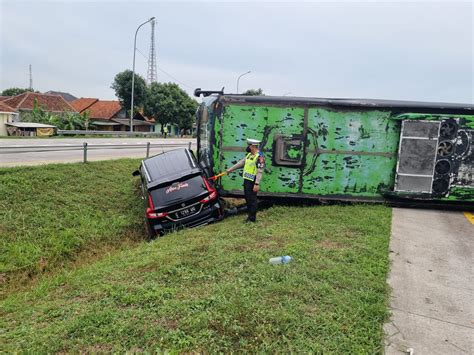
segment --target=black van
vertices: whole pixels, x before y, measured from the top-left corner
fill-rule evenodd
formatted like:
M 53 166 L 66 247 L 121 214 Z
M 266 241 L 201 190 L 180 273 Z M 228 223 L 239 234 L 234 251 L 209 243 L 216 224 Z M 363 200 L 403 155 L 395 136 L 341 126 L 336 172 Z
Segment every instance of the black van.
M 153 237 L 158 234 L 162 235 L 166 231 L 174 230 L 184 227 L 192 227 L 206 224 L 223 219 L 223 209 L 218 197 L 218 194 L 212 182 L 208 181 L 202 169 L 198 166 L 195 156 L 191 150 L 183 148 L 169 151 L 143 160 L 138 170 L 133 172 L 133 176 L 141 176 L 141 187 L 146 210 L 145 215 L 146 223 L 149 236 Z

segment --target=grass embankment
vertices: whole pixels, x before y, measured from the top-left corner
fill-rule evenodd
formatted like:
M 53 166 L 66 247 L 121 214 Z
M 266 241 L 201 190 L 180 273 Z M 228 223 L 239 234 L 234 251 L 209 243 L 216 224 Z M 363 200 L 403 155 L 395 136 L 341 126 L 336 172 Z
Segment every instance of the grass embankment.
M 386 307 L 390 210 L 383 206 L 342 206 L 290 207 L 279 206 L 260 211 L 257 225 L 242 225 L 243 216 L 236 216 L 210 226 L 177 232 L 151 242 L 136 243 L 128 249 L 108 254 L 99 260 L 72 269 L 67 267 L 61 271 L 46 273 L 39 282 L 24 290 L 10 292 L 0 304 L 1 321 L 0 351 L 58 352 L 148 350 L 200 351 L 204 352 L 235 351 L 369 353 L 382 351 L 382 325 L 387 313 Z M 29 218 L 39 219 L 38 229 L 47 228 L 52 235 L 71 219 L 65 201 L 72 199 L 78 207 L 75 226 L 84 228 L 80 245 L 94 245 L 96 240 L 118 240 L 141 228 L 141 210 L 135 212 L 138 201 L 128 174 L 135 165 L 132 161 L 44 167 L 31 172 L 26 169 L 12 169 L 1 178 L 10 181 L 7 190 L 23 201 L 2 205 L 12 214 L 20 212 L 18 208 L 29 208 Z M 35 195 L 10 185 L 13 180 L 38 187 L 43 177 L 42 168 L 51 179 L 58 176 L 69 177 L 75 181 L 76 189 L 68 190 L 71 196 L 64 196 L 59 190 L 49 192 L 57 202 L 39 206 Z M 267 258 L 289 254 L 294 260 L 288 265 L 269 265 Z M 27 242 L 30 234 L 15 217 L 19 246 Z M 102 183 L 105 172 L 122 177 L 122 181 L 110 189 L 111 181 Z M 62 238 L 55 237 L 41 249 L 43 254 L 62 244 Z M 56 227 L 48 227 L 50 217 L 40 217 L 50 213 L 55 216 Z M 5 265 L 16 265 L 13 259 L 20 254 L 10 253 Z M 10 237 L 9 244 L 12 250 L 18 241 Z M 86 169 L 84 173 L 72 175 L 79 168 Z M 67 247 L 72 256 L 75 249 Z M 94 185 L 94 193 L 87 192 Z
M 143 237 L 143 229 L 140 217 L 143 213 L 141 200 L 137 197 L 136 186 L 130 173 L 138 167 L 139 159 L 123 159 L 121 160 L 83 164 L 68 164 L 0 169 L 0 272 L 2 279 L 8 283 L 22 276 L 32 276 L 45 271 L 56 269 L 59 265 L 77 258 L 79 252 L 99 252 L 104 245 L 115 245 L 126 240 L 135 240 Z

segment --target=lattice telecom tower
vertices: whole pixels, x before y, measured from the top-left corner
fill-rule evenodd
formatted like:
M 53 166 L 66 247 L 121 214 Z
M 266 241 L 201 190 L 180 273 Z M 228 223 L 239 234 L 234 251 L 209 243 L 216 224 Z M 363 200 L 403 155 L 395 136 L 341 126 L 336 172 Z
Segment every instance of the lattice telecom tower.
M 155 41 L 155 35 L 154 37 L 155 29 L 155 20 L 151 20 L 151 42 L 148 62 L 147 79 L 148 86 L 152 84 L 150 83 L 157 82 L 157 71 L 156 62 Z
M 32 91 L 33 91 L 33 84 L 32 71 L 32 67 L 30 63 L 29 68 L 29 90 Z

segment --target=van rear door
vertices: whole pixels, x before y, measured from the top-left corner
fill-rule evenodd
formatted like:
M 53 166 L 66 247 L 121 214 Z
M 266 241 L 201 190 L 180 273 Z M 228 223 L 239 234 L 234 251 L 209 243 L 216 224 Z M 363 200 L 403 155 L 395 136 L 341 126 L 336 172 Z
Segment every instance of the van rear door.
M 201 175 L 196 175 L 189 178 L 171 183 L 172 184 L 161 185 L 151 190 L 150 192 L 154 205 L 157 210 L 181 203 L 187 204 L 186 202 L 198 197 L 205 197 L 208 193 L 208 191 Z

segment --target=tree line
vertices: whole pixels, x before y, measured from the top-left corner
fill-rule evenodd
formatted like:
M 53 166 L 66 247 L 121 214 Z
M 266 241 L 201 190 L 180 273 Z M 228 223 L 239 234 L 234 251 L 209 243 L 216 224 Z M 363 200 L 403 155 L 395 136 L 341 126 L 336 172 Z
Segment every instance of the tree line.
M 195 121 L 195 113 L 198 106 L 198 102 L 192 98 L 182 89 L 176 83 L 160 83 L 154 82 L 147 86 L 145 79 L 141 76 L 135 73 L 134 94 L 134 112 L 139 112 L 148 117 L 154 118 L 156 122 L 160 123 L 162 127 L 168 124 L 175 124 L 181 129 L 187 130 L 192 128 Z M 34 122 L 54 125 L 61 129 L 89 129 L 89 116 L 87 112 L 80 114 L 72 112 L 67 112 L 59 115 L 48 112 L 35 103 L 34 110 L 24 116 L 29 122 Z M 125 70 L 116 75 L 111 86 L 122 107 L 127 113 L 127 117 L 130 117 L 131 101 L 132 78 L 133 72 L 130 70 Z M 18 88 L 11 88 L 2 91 L 1 95 L 12 96 L 34 90 Z M 260 87 L 259 89 L 250 89 L 243 93 L 245 95 L 265 95 Z
M 159 83 L 155 82 L 147 86 L 145 80 L 142 76 L 135 74 L 134 93 L 134 112 L 139 112 L 148 117 L 154 118 L 156 122 L 160 123 L 162 127 L 168 124 L 175 124 L 181 129 L 187 130 L 192 128 L 195 121 L 195 115 L 198 105 L 197 101 L 193 99 L 182 89 L 176 83 Z M 60 129 L 88 129 L 89 123 L 88 113 L 80 114 L 69 112 L 60 115 L 50 113 L 35 103 L 34 109 L 30 112 L 23 115 L 26 121 L 55 125 Z M 132 74 L 132 70 L 125 70 L 116 75 L 111 86 L 115 93 L 122 107 L 127 113 L 127 117 L 130 117 L 131 102 Z M 28 91 L 39 92 L 34 90 L 19 88 L 10 88 L 2 91 L 0 95 L 9 96 L 14 96 Z
M 175 124 L 181 129 L 191 129 L 195 120 L 195 115 L 198 105 L 197 101 L 193 99 L 182 89 L 176 83 L 160 83 L 154 82 L 147 86 L 145 80 L 142 76 L 135 74 L 134 93 L 134 112 L 138 111 L 149 117 L 153 118 L 162 125 Z M 114 91 L 121 105 L 127 112 L 130 116 L 131 100 L 132 76 L 132 70 L 126 70 L 116 75 L 111 87 Z

